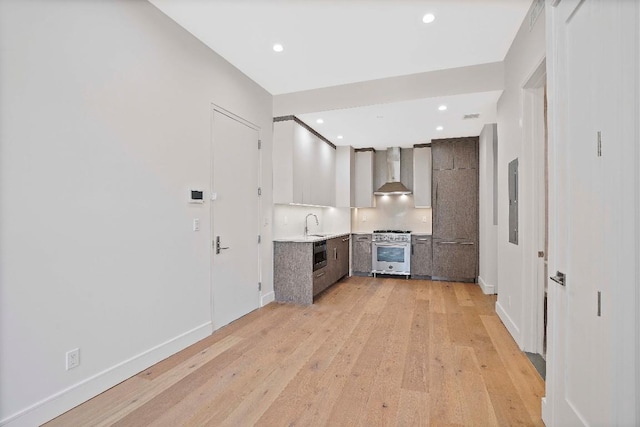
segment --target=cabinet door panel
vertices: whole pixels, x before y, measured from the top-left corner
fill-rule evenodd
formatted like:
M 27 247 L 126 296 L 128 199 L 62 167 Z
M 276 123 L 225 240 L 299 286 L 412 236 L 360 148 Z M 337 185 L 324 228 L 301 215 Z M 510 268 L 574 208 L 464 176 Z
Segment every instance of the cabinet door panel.
M 433 142 L 431 148 L 432 162 L 432 166 L 434 170 L 448 170 L 454 168 L 454 156 L 453 147 L 451 142 Z
M 373 207 L 373 194 L 374 152 L 371 151 L 355 152 L 355 207 Z
M 311 177 L 315 170 L 313 166 L 316 162 L 313 161 L 314 153 L 313 149 L 314 145 L 313 135 L 301 126 L 296 124 L 294 128 L 293 157 L 293 195 L 294 203 L 302 203 L 311 204 Z
M 338 278 L 349 275 L 349 265 L 350 243 L 350 238 L 347 236 L 339 238 L 341 239 L 338 256 L 339 274 Z
M 411 274 L 417 276 L 432 276 L 432 241 L 431 236 L 412 236 L 412 246 L 411 269 Z
M 414 179 L 413 183 L 414 203 L 416 207 L 432 207 L 431 190 L 432 172 L 431 147 L 424 147 L 422 148 L 415 148 L 413 155 L 413 175 Z
M 433 237 L 449 238 L 453 239 L 458 238 L 476 240 L 478 227 L 478 172 L 475 168 L 465 170 L 442 170 L 433 172 L 433 196 L 434 200 L 433 221 Z
M 313 272 L 313 295 L 314 297 L 325 289 L 330 286 L 331 282 L 329 277 L 329 273 L 327 267 L 322 268 Z
M 433 276 L 438 277 L 464 279 L 475 279 L 477 275 L 477 248 L 474 242 L 460 241 L 455 242 L 450 240 L 433 239 Z
M 371 273 L 372 269 L 371 239 L 371 235 L 353 235 L 353 264 L 352 268 L 354 272 L 365 273 Z
M 466 138 L 456 141 L 452 144 L 454 159 L 454 169 L 477 169 L 479 164 L 478 155 L 478 139 Z
M 327 241 L 327 265 L 325 269 L 327 270 L 327 278 L 330 283 L 334 283 L 339 277 L 339 268 L 338 253 L 340 249 L 341 238 L 334 238 Z

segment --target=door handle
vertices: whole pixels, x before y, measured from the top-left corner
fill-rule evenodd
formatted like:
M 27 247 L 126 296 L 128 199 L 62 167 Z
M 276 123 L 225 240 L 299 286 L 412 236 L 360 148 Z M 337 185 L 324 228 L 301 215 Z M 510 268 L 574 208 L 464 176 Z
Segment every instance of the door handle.
M 220 242 L 220 236 L 216 236 L 216 242 L 215 244 L 216 254 L 220 254 L 221 250 L 226 250 L 230 248 L 228 247 L 221 247 Z
M 449 245 L 454 244 L 458 244 L 458 242 L 454 241 L 443 241 L 441 242 L 436 242 L 439 244 L 445 244 Z
M 563 273 L 559 271 L 558 270 L 555 276 L 551 276 L 550 279 L 559 284 L 562 286 L 566 286 L 566 275 Z

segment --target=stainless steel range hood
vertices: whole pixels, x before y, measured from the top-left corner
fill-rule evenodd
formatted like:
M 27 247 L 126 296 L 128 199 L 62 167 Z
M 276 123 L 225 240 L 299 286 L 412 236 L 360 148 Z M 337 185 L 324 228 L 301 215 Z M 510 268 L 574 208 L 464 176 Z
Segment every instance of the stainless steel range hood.
M 400 182 L 400 147 L 392 147 L 387 149 L 387 182 L 374 192 L 374 195 L 406 195 L 411 194 L 411 191 Z

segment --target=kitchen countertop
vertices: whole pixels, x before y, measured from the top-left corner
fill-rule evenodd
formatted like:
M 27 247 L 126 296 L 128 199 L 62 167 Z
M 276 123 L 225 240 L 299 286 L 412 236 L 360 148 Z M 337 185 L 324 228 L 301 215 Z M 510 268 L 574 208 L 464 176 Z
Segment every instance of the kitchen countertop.
M 433 234 L 430 232 L 412 232 L 411 235 L 422 236 L 430 236 Z M 361 231 L 357 232 L 352 232 L 352 234 L 363 235 L 370 235 L 374 233 L 372 232 L 364 232 Z
M 339 237 L 348 236 L 352 233 L 347 232 L 345 233 L 318 233 L 317 232 L 318 236 L 314 235 L 310 235 L 307 237 L 301 235 L 297 236 L 293 236 L 284 238 L 278 238 L 272 240 L 275 242 L 288 242 L 307 243 L 311 243 L 326 240 Z

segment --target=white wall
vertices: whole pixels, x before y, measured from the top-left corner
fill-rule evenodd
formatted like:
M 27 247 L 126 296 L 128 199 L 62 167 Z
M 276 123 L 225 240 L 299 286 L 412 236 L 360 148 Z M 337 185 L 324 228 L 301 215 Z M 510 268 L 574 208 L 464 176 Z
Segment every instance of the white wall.
M 0 260 L 0 424 L 37 425 L 211 333 L 210 232 L 210 203 L 195 207 L 186 203 L 187 190 L 192 186 L 210 189 L 211 103 L 215 103 L 261 127 L 264 217 L 263 274 L 264 292 L 271 292 L 271 142 L 272 96 L 145 1 L 123 0 L 80 2 L 2 0 L 0 10 Z M 81 366 L 65 371 L 65 352 L 79 346 Z M 194 217 L 201 218 L 201 232 L 190 231 Z
M 494 195 L 494 175 L 495 170 L 494 153 L 494 138 L 497 138 L 497 124 L 487 124 L 483 128 L 479 138 L 479 235 L 479 283 L 483 291 L 488 294 L 498 293 L 498 283 L 497 234 L 498 225 L 494 223 Z
M 523 283 L 524 248 L 528 246 L 527 236 L 520 234 L 518 246 L 508 242 L 508 192 L 507 179 L 508 163 L 515 158 L 519 158 L 519 198 L 531 198 L 526 191 L 531 191 L 533 185 L 530 171 L 532 160 L 529 149 L 523 145 L 523 86 L 545 57 L 545 19 L 543 10 L 532 29 L 530 28 L 529 17 L 525 19 L 504 61 L 505 72 L 505 90 L 498 102 L 497 113 L 498 123 L 498 223 L 497 245 L 498 265 L 497 281 L 499 285 L 498 300 L 496 306 L 497 313 L 518 344 L 522 347 L 523 339 L 522 335 L 523 305 L 529 303 L 524 300 L 525 291 Z M 531 228 L 532 212 L 521 205 L 519 209 L 519 230 Z

